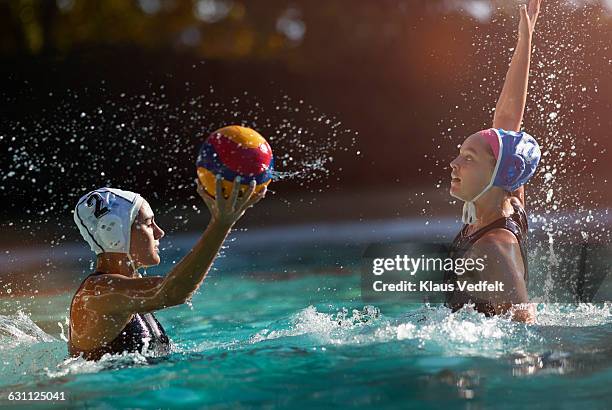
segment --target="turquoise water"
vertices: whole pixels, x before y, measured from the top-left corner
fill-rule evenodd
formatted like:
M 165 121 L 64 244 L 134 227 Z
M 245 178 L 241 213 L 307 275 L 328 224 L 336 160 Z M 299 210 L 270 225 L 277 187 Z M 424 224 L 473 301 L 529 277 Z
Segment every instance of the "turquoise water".
M 0 320 L 0 405 L 69 408 L 313 408 L 351 407 L 370 408 L 471 408 L 522 409 L 528 405 L 540 408 L 605 408 L 609 403 L 612 378 L 612 305 L 539 305 L 538 325 L 517 324 L 502 318 L 486 318 L 468 308 L 452 316 L 443 306 L 381 304 L 367 305 L 360 300 L 359 247 L 303 245 L 292 249 L 279 247 L 266 251 L 241 251 L 231 244 L 191 304 L 157 312 L 174 344 L 172 355 L 160 359 L 133 353 L 92 363 L 69 358 L 63 337 L 70 294 L 32 298 L 27 297 L 3 299 Z M 7 402 L 8 393 L 46 391 L 65 393 L 66 402 Z M 7 306 L 25 306 L 27 300 L 30 314 L 7 310 Z M 150 270 L 148 274 L 164 273 L 169 264 Z M 163 259 L 172 261 L 174 251 L 167 251 Z

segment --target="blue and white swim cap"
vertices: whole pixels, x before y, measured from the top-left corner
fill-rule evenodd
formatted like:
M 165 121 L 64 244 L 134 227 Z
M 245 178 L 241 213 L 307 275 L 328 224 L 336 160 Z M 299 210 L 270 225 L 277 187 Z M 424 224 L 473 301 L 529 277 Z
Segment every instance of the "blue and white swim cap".
M 464 203 L 462 221 L 467 224 L 474 224 L 477 220 L 474 202 L 492 187 L 495 186 L 511 192 L 528 182 L 535 172 L 541 157 L 541 152 L 538 143 L 532 136 L 525 132 L 517 132 L 491 128 L 479 132 L 490 145 L 497 160 L 489 185 L 478 195 L 473 199 Z
M 131 227 L 144 200 L 140 195 L 129 191 L 105 187 L 90 192 L 80 198 L 74 210 L 74 219 L 82 236 L 90 246 L 92 251 L 98 254 L 105 252 L 124 253 L 129 254 Z

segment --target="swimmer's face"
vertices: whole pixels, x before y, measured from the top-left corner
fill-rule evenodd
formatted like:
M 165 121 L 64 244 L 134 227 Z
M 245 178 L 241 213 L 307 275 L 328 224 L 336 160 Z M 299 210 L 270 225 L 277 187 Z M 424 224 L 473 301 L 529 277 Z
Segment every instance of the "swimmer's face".
M 460 148 L 458 156 L 450 163 L 451 169 L 451 176 L 450 195 L 463 201 L 471 201 L 489 184 L 495 167 L 495 159 L 489 145 L 482 135 L 477 133 L 470 136 L 466 139 Z
M 153 211 L 147 201 L 144 201 L 136 217 L 131 229 L 130 252 L 131 257 L 135 262 L 137 267 L 153 266 L 160 263 L 159 248 L 159 241 L 164 235 L 164 231 L 155 223 Z

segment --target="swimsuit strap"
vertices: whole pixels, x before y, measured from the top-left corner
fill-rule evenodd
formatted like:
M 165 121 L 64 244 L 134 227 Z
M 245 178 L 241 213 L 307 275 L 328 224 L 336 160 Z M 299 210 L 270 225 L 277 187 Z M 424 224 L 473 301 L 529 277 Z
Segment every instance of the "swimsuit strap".
M 522 256 L 524 268 L 524 277 L 526 284 L 528 280 L 528 267 L 526 247 L 526 241 L 528 230 L 527 216 L 525 210 L 520 206 L 512 204 L 515 212 L 512 216 L 500 218 L 470 235 L 466 234 L 468 225 L 464 225 L 451 244 L 449 255 L 452 259 L 460 258 L 481 238 L 489 232 L 495 229 L 505 229 L 509 231 L 517 238 Z M 488 301 L 480 300 L 473 300 L 477 310 L 488 315 L 494 315 L 494 309 Z M 462 307 L 459 305 L 449 303 L 453 296 L 457 290 L 446 293 L 446 305 L 455 311 Z M 451 283 L 457 280 L 457 275 L 451 271 L 444 271 L 444 283 Z
M 526 213 L 523 207 L 516 205 L 512 203 L 515 213 L 508 217 L 503 217 L 498 219 L 470 235 L 466 234 L 468 225 L 464 225 L 460 232 L 455 238 L 451 246 L 451 257 L 460 257 L 464 254 L 480 239 L 489 232 L 495 229 L 505 229 L 511 232 L 517 238 L 522 256 L 524 268 L 524 276 L 526 283 L 528 279 L 528 267 L 526 247 L 526 241 L 528 230 L 528 225 Z

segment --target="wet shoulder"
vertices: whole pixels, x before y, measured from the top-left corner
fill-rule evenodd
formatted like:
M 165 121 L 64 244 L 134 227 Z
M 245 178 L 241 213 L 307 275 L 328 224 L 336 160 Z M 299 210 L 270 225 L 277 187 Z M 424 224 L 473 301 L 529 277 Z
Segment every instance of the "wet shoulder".
M 76 297 L 80 296 L 83 292 L 92 291 L 96 285 L 100 285 L 106 282 L 106 278 L 104 278 L 105 274 L 101 274 L 94 272 L 86 277 L 81 283 L 75 295 Z
M 108 285 L 108 274 L 98 272 L 94 272 L 86 277 L 81 283 L 79 287 L 73 296 L 71 303 L 71 310 L 76 305 L 81 305 L 83 301 L 83 296 L 91 295 L 95 293 L 97 287 L 100 291 L 105 285 Z

